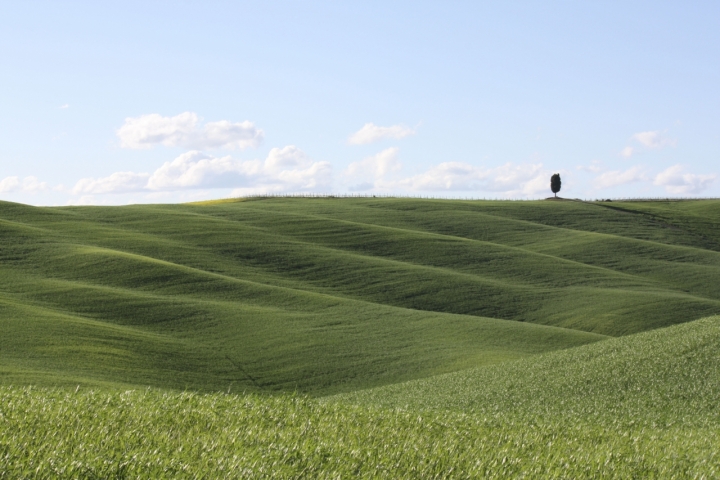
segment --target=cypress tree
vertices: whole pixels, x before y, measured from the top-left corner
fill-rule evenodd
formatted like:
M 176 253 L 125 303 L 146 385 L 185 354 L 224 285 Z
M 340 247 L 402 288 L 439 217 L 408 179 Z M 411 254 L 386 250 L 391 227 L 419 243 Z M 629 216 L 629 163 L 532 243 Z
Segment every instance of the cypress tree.
M 561 180 L 560 175 L 557 173 L 551 176 L 550 186 L 552 191 L 555 195 L 556 199 L 557 198 L 557 194 L 561 189 Z

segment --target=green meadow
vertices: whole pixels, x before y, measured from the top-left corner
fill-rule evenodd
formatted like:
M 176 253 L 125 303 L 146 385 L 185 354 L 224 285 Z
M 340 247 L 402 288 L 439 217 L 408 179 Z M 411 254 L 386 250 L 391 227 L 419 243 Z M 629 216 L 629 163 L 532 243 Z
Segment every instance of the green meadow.
M 715 407 L 720 394 L 720 225 L 720 201 L 595 202 L 565 201 L 476 201 L 380 198 L 252 198 L 199 204 L 44 208 L 0 202 L 0 478 L 184 478 L 511 477 L 715 478 L 720 474 L 720 417 Z

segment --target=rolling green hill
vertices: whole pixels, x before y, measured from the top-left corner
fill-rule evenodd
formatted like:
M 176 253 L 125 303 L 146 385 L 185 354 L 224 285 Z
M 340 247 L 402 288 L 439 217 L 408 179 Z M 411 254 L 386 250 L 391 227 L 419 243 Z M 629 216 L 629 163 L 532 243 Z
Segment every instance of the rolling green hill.
M 489 366 L 323 399 L 284 395 L 267 396 L 164 392 L 152 389 L 128 391 L 0 387 L 0 477 L 81 478 L 235 478 L 240 477 L 311 478 L 717 478 L 720 468 L 717 446 L 720 439 L 720 414 L 716 406 L 720 391 L 720 317 L 712 317 L 680 325 Z
M 720 473 L 717 399 L 720 395 L 720 315 L 720 248 L 720 201 L 634 202 L 492 202 L 404 199 L 262 198 L 183 205 L 39 208 L 0 202 L 0 478 L 149 478 L 248 477 L 583 478 L 716 478 Z
M 0 202 L 0 372 L 0 382 L 16 384 L 71 384 L 126 385 L 230 391 L 298 390 L 318 395 L 394 383 L 576 346 L 689 321 L 720 312 L 720 231 L 720 201 L 648 203 L 502 202 L 396 199 L 271 198 L 206 204 L 43 208 Z
M 488 418 L 510 418 L 527 423 L 546 421 L 570 425 L 585 423 L 600 425 L 633 425 L 637 427 L 668 427 L 681 424 L 685 429 L 720 426 L 720 412 L 717 408 L 717 400 L 720 396 L 720 315 L 683 324 L 566 350 L 547 353 L 529 358 L 350 393 L 342 394 L 331 398 L 348 402 L 414 410 L 436 409 L 457 411 Z

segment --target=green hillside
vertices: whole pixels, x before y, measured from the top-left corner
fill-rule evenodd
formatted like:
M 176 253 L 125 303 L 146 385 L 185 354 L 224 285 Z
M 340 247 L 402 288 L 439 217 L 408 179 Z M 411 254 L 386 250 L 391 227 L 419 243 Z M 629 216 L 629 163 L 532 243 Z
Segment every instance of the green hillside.
M 720 315 L 720 243 L 720 201 L 583 203 L 574 201 L 500 202 L 397 199 L 269 198 L 182 205 L 39 208 L 0 202 L 0 478 L 197 478 L 202 477 L 347 478 L 714 478 L 720 475 L 718 399 L 720 395 Z
M 509 417 L 524 422 L 550 421 L 571 425 L 581 423 L 659 427 L 682 426 L 687 429 L 713 426 L 720 427 L 720 412 L 717 408 L 717 400 L 720 396 L 720 317 L 715 316 L 667 328 L 609 340 L 573 349 L 548 353 L 525 359 L 493 365 L 331 397 L 342 401 L 414 410 L 433 409 L 453 410 L 489 418 Z
M 720 201 L 640 203 L 502 202 L 396 199 L 273 198 L 188 205 L 39 208 L 0 202 L 0 371 L 0 383 L 130 385 L 229 391 L 297 390 L 318 395 L 394 383 L 596 342 L 610 337 L 646 331 L 720 313 L 720 231 Z
M 345 478 L 716 478 L 720 473 L 717 445 L 720 440 L 720 414 L 716 406 L 720 393 L 720 316 L 490 366 L 324 399 L 313 399 L 283 394 L 273 396 L 181 393 L 152 390 L 124 391 L 0 387 L 0 477 L 83 478 L 196 478 L 200 477 Z

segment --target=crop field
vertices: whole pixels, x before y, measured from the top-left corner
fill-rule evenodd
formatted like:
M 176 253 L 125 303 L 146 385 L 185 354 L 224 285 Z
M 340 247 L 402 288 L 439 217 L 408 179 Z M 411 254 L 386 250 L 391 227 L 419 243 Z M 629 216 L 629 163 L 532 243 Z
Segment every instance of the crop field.
M 716 478 L 720 473 L 720 415 L 715 407 L 720 396 L 720 266 L 720 201 L 596 202 L 555 201 L 509 202 L 375 198 L 255 198 L 201 204 L 40 208 L 0 201 L 0 478 L 185 478 L 516 477 Z
M 550 418 L 569 425 L 579 422 L 588 422 L 598 425 L 626 424 L 651 428 L 677 426 L 705 428 L 720 426 L 720 410 L 716 407 L 720 392 L 720 317 L 710 317 L 685 324 L 511 362 L 461 371 L 429 378 L 328 397 L 332 400 L 394 408 L 428 410 L 450 410 L 489 418 L 506 416 L 531 423 Z
M 715 478 L 720 474 L 720 413 L 716 407 L 720 392 L 720 317 L 711 317 L 686 324 L 530 358 L 355 393 L 317 399 L 285 394 L 271 396 L 164 392 L 153 390 L 116 391 L 1 387 L 0 476 L 170 478 L 218 476 L 293 478 L 398 477 L 437 478 L 578 477 Z
M 716 478 L 720 471 L 717 447 L 720 437 L 717 423 L 703 426 L 636 426 L 626 423 L 596 425 L 591 422 L 566 423 L 555 418 L 529 423 L 523 418 L 461 414 L 456 412 L 388 409 L 341 403 L 320 403 L 316 400 L 283 395 L 262 397 L 256 395 L 168 393 L 141 390 L 122 392 L 18 388 L 0 387 L 0 400 L 4 406 L 0 418 L 0 478 L 462 478 L 549 478 Z

